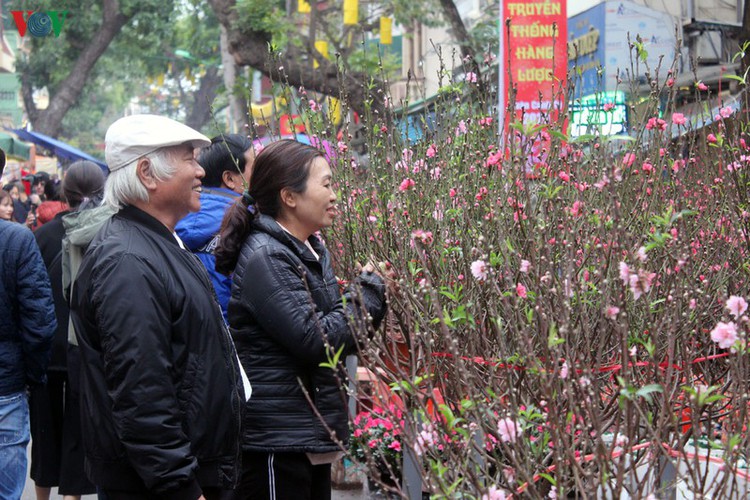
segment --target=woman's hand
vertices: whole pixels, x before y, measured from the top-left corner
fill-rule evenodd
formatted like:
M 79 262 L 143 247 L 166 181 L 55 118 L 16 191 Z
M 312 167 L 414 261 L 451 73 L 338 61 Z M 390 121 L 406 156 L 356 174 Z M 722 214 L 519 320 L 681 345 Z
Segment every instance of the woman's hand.
M 383 261 L 377 264 L 380 271 L 378 274 L 384 279 L 386 286 L 387 291 L 389 295 L 398 295 L 400 292 L 398 281 L 399 281 L 398 276 L 390 262 L 386 261 Z
M 395 294 L 399 293 L 398 278 L 393 266 L 388 261 L 381 261 L 376 264 L 372 262 L 368 262 L 364 267 L 357 263 L 355 265 L 355 269 L 361 273 L 370 274 L 375 274 L 381 277 L 386 284 L 386 288 L 391 294 Z

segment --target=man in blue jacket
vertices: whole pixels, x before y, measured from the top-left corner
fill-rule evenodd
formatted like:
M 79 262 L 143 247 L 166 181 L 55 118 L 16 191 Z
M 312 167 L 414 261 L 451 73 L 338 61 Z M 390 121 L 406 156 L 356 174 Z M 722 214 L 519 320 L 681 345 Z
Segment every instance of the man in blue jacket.
M 214 251 L 218 241 L 218 235 L 222 220 L 227 209 L 247 187 L 255 156 L 252 141 L 247 137 L 237 134 L 228 134 L 215 137 L 211 140 L 211 145 L 203 149 L 198 158 L 198 162 L 205 171 L 205 176 L 202 180 L 203 189 L 200 195 L 201 210 L 189 214 L 176 225 L 176 233 L 184 243 L 201 261 L 206 268 L 210 277 L 225 319 L 227 319 L 227 309 L 231 288 L 231 277 L 216 272 Z
M 56 320 L 50 284 L 44 263 L 32 233 L 22 224 L 0 220 L 0 498 L 20 498 L 25 484 L 27 464 L 26 450 L 30 438 L 27 390 L 29 386 L 45 383 L 51 345 L 56 328 Z M 5 153 L 0 150 L 0 178 L 5 164 Z

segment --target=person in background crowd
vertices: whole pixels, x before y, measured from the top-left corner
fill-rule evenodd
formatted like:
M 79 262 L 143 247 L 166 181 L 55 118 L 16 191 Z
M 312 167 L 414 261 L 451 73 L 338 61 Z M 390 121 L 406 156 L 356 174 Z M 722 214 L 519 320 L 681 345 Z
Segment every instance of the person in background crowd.
M 201 207 L 200 211 L 189 214 L 176 225 L 176 233 L 190 250 L 197 255 L 206 268 L 210 277 L 225 319 L 231 286 L 231 278 L 216 271 L 214 253 L 218 240 L 218 234 L 222 219 L 227 209 L 247 187 L 255 155 L 252 142 L 249 138 L 236 134 L 213 137 L 211 145 L 201 151 L 197 161 L 207 173 L 202 180 L 203 187 L 200 197 Z
M 26 191 L 23 183 L 19 181 L 20 182 L 10 183 L 3 188 L 8 190 L 13 198 L 14 212 L 14 219 L 18 222 L 27 224 L 29 212 L 31 211 L 31 201 Z
M 27 389 L 45 383 L 50 348 L 56 327 L 54 307 L 49 279 L 39 250 L 30 231 L 21 225 L 7 220 L 0 221 L 0 499 L 19 499 L 24 489 L 27 471 L 27 446 L 30 440 Z M 0 156 L 0 176 L 5 163 L 4 151 Z
M 36 226 L 36 205 L 31 203 L 31 199 L 27 197 L 27 202 L 23 203 L 19 201 L 20 195 L 19 196 L 18 186 L 23 187 L 23 184 L 19 183 L 17 184 L 10 184 L 4 187 L 2 191 L 10 196 L 13 216 L 13 221 L 25 224 L 28 228 L 33 230 Z M 16 217 L 20 214 L 26 214 L 24 218 Z M 31 211 L 27 209 L 26 206 L 31 207 Z M 16 198 L 12 198 L 15 192 Z M 24 196 L 27 194 L 24 190 Z
M 86 477 L 83 467 L 84 458 L 81 440 L 79 395 L 76 372 L 80 366 L 76 352 L 69 354 L 68 345 L 69 306 L 63 290 L 62 265 L 62 243 L 65 233 L 63 218 L 70 211 L 64 210 L 55 215 L 53 219 L 40 227 L 34 233 L 51 280 L 58 328 L 53 343 L 52 355 L 48 371 L 48 383 L 44 386 L 36 388 L 30 393 L 30 408 L 32 444 L 30 477 L 34 480 L 37 500 L 50 499 L 51 487 L 58 486 L 58 492 L 67 500 L 74 500 L 84 494 L 93 494 L 97 490 Z M 72 211 L 76 211 L 84 200 L 102 196 L 105 177 L 100 167 L 91 161 L 79 161 L 70 165 L 62 183 L 63 196 Z M 50 192 L 47 201 L 42 204 L 51 203 L 50 198 L 60 196 Z M 52 180 L 46 187 L 54 185 Z
M 59 179 L 55 178 L 46 182 L 44 189 L 44 200 L 37 209 L 38 228 L 53 220 L 58 213 L 68 211 L 68 205 L 62 199 L 62 184 Z
M 31 184 L 31 193 L 40 196 L 41 201 L 45 201 L 45 195 L 46 197 L 45 189 L 46 185 L 50 182 L 50 175 L 44 171 L 40 171 L 32 175 L 30 180 Z
M 216 269 L 226 274 L 234 273 L 228 312 L 230 328 L 242 363 L 253 387 L 253 396 L 246 407 L 242 441 L 242 479 L 234 494 L 236 499 L 300 499 L 323 500 L 331 498 L 331 464 L 342 457 L 340 446 L 331 438 L 329 428 L 343 444 L 348 441 L 348 415 L 341 374 L 320 365 L 341 352 L 341 358 L 356 352 L 355 336 L 350 325 L 354 322 L 359 332 L 378 327 L 386 311 L 384 281 L 369 263 L 342 297 L 332 267 L 329 253 L 314 233 L 331 225 L 336 214 L 336 195 L 332 187 L 332 172 L 323 154 L 315 148 L 290 140 L 281 140 L 265 147 L 254 162 L 249 188 L 225 215 L 216 254 Z
M 3 190 L 9 193 L 9 194 L 14 201 L 19 199 L 19 193 L 17 184 L 13 182 L 10 182 L 4 185 L 3 186 Z
M 0 220 L 14 221 L 13 216 L 14 209 L 13 202 L 12 198 L 9 192 L 5 190 L 0 190 Z
M 81 395 L 82 419 L 89 426 L 84 434 L 85 468 L 90 479 L 111 499 L 220 499 L 222 491 L 235 487 L 239 463 L 239 435 L 244 383 L 234 348 L 205 269 L 173 233 L 177 222 L 188 213 L 199 210 L 202 169 L 195 159 L 196 149 L 211 144 L 205 136 L 178 122 L 154 115 L 133 115 L 119 119 L 110 126 L 105 136 L 105 154 L 110 173 L 105 184 L 105 203 L 119 211 L 103 225 L 89 245 L 71 293 L 71 316 L 81 356 Z

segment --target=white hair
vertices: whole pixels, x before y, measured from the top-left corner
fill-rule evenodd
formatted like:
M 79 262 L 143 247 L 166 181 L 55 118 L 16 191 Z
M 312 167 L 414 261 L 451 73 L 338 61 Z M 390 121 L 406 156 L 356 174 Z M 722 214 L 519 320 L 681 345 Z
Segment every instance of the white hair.
M 172 162 L 174 152 L 172 147 L 165 147 L 137 159 L 109 174 L 105 182 L 103 202 L 118 211 L 126 205 L 136 202 L 149 202 L 148 192 L 138 175 L 137 170 L 138 162 L 144 158 L 149 159 L 152 176 L 158 181 L 163 182 L 169 179 L 174 175 L 176 168 Z

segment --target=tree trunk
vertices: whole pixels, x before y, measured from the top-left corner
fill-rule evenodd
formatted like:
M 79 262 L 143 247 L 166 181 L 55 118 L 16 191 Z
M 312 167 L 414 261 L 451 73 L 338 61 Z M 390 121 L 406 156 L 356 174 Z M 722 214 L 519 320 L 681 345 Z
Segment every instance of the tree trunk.
M 200 79 L 200 87 L 193 94 L 192 105 L 184 123 L 188 126 L 196 130 L 201 130 L 211 119 L 211 104 L 222 82 L 222 78 L 215 66 L 207 68 L 206 74 Z
M 243 127 L 249 120 L 249 111 L 246 99 L 235 92 L 235 87 L 237 71 L 237 65 L 229 51 L 227 32 L 224 25 L 220 25 L 220 43 L 224 85 L 227 91 L 229 99 L 230 132 L 235 133 L 243 133 Z
M 750 0 L 745 0 L 744 5 L 742 26 L 742 30 L 740 34 L 739 41 L 741 49 L 745 43 L 750 42 Z M 747 75 L 750 67 L 750 50 L 745 50 L 742 55 L 741 64 L 741 75 Z M 747 90 L 743 93 L 743 98 L 740 104 L 742 113 L 743 119 L 747 119 L 750 108 L 750 100 Z M 745 88 L 746 90 L 749 82 L 745 82 Z
M 470 43 L 471 39 L 465 25 L 462 20 L 453 0 L 439 0 L 444 15 L 450 26 L 451 31 L 456 41 L 459 45 L 464 60 L 474 60 L 474 51 Z
M 81 53 L 70 72 L 50 98 L 49 106 L 43 110 L 36 110 L 31 99 L 32 91 L 27 82 L 22 81 L 22 93 L 34 130 L 53 137 L 58 135 L 65 115 L 80 97 L 89 75 L 95 64 L 125 24 L 129 21 L 133 14 L 126 15 L 121 12 L 118 0 L 103 0 L 103 22 L 91 41 Z
M 462 56 L 465 65 L 478 76 L 481 73 L 474 49 L 471 43 L 471 38 L 457 8 L 453 0 L 439 0 L 444 15 L 449 24 L 454 38 L 459 46 Z M 480 93 L 484 93 L 484 84 L 481 79 L 477 81 L 477 89 Z
M 283 82 L 295 87 L 299 86 L 337 98 L 343 92 L 343 100 L 354 110 L 363 115 L 366 108 L 365 103 L 371 99 L 370 108 L 380 113 L 385 113 L 384 99 L 386 87 L 383 81 L 371 75 L 355 72 L 344 75 L 340 83 L 336 65 L 322 60 L 318 69 L 313 70 L 312 57 L 293 46 L 289 45 L 279 59 L 274 58 L 269 54 L 268 45 L 270 41 L 264 33 L 243 31 L 239 25 L 236 10 L 236 0 L 208 0 L 220 22 L 227 29 L 228 46 L 237 64 L 250 66 L 277 82 Z

